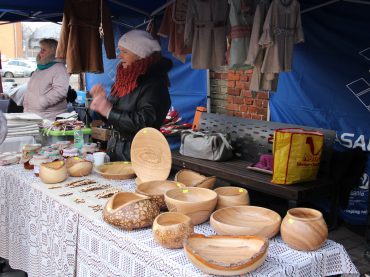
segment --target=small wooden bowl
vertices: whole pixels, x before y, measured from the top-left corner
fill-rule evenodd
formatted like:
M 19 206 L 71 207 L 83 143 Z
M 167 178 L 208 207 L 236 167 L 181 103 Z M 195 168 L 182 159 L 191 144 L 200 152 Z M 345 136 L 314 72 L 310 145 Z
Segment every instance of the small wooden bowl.
M 188 169 L 182 169 L 176 173 L 175 178 L 174 180 L 178 182 L 182 183 L 188 187 L 201 187 L 211 189 L 213 188 L 216 181 L 216 177 L 215 176 L 207 177 L 196 172 Z
M 169 190 L 176 188 L 181 188 L 185 187 L 185 185 L 178 182 L 166 180 L 164 181 L 151 181 L 143 183 L 137 186 L 136 190 L 136 194 L 137 193 L 150 197 L 158 206 L 161 210 L 166 210 L 167 208 L 166 204 L 164 200 L 164 193 Z
M 75 177 L 80 177 L 89 175 L 91 172 L 93 167 L 93 163 L 87 160 L 77 157 L 71 157 L 66 160 L 66 165 L 69 175 Z
M 315 250 L 321 247 L 326 240 L 328 235 L 328 229 L 325 220 L 324 220 L 321 212 L 317 210 L 308 208 L 294 208 L 289 210 L 284 218 L 281 225 L 281 235 L 284 242 L 294 249 L 305 251 L 310 251 Z
M 42 182 L 48 184 L 52 184 L 61 182 L 67 179 L 68 175 L 67 169 L 64 161 L 56 161 L 54 162 L 44 163 L 40 165 L 40 167 L 39 176 Z
M 187 257 L 191 262 L 195 266 L 207 274 L 221 275 L 225 276 L 238 275 L 242 275 L 254 270 L 263 264 L 267 255 L 268 245 L 268 241 L 263 238 L 255 236 L 206 236 L 198 234 L 192 234 L 184 243 L 184 249 Z
M 136 177 L 135 180 L 135 182 L 137 186 L 141 184 L 142 183 L 144 182 L 142 181 L 141 180 L 139 177 Z
M 280 215 L 274 211 L 265 208 L 254 206 L 236 206 L 232 207 L 228 207 L 217 210 L 211 215 L 210 222 L 211 225 L 218 235 L 257 235 L 263 237 L 270 238 L 274 236 L 278 233 L 281 221 Z
M 113 162 L 105 163 L 99 166 L 94 170 L 103 177 L 107 179 L 118 180 L 130 179 L 135 177 L 135 172 L 130 162 Z
M 220 209 L 225 207 L 238 206 L 249 205 L 250 201 L 249 199 L 249 195 L 247 190 L 239 187 L 225 186 L 226 187 L 221 187 L 217 188 L 214 190 L 218 195 L 218 197 L 216 209 Z
M 200 224 L 208 220 L 210 215 L 214 209 L 216 205 L 217 201 L 217 194 L 212 190 L 203 188 L 195 187 L 187 187 L 185 188 L 178 188 L 170 190 L 165 193 L 165 201 L 169 211 L 172 212 L 179 212 L 188 215 L 192 220 L 193 225 Z
M 121 228 L 128 230 L 139 228 L 147 227 L 151 226 L 154 220 L 160 213 L 158 206 L 146 196 L 130 192 L 118 192 L 111 197 L 106 204 L 103 210 L 103 219 L 108 223 Z
M 190 217 L 180 213 L 174 212 L 168 212 L 161 214 L 154 219 L 152 230 L 155 241 L 164 247 L 172 249 L 177 248 L 182 248 L 184 240 L 186 240 L 193 232 L 193 226 Z

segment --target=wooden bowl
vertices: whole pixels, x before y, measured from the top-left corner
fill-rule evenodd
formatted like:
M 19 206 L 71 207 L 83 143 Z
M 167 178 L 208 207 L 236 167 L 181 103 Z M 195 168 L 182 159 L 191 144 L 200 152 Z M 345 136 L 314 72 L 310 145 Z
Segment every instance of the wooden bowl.
M 216 205 L 217 201 L 217 194 L 213 191 L 209 189 L 202 188 L 196 187 L 189 187 L 185 188 L 178 188 L 170 190 L 165 193 L 165 201 L 169 211 L 172 212 L 179 212 L 188 215 L 192 220 L 193 225 L 200 224 L 208 220 L 210 215 L 214 209 Z
M 238 206 L 249 205 L 250 201 L 249 199 L 249 195 L 247 190 L 239 187 L 226 186 L 224 187 L 220 187 L 213 190 L 217 193 L 218 197 L 216 209 L 220 209 L 225 207 Z
M 103 210 L 103 219 L 108 223 L 121 228 L 128 230 L 139 228 L 147 227 L 151 226 L 154 220 L 160 213 L 158 206 L 150 200 L 150 198 L 146 196 L 130 192 L 118 192 L 111 197 L 106 204 Z
M 42 182 L 48 184 L 58 183 L 63 181 L 67 179 L 68 175 L 67 169 L 64 161 L 56 161 L 54 162 L 44 163 L 40 165 L 40 167 L 39 176 Z
M 97 167 L 96 167 L 95 171 L 103 177 L 107 179 L 118 180 L 130 179 L 135 177 L 135 172 L 130 162 L 113 162 L 105 163 Z
M 168 212 L 159 215 L 154 219 L 152 230 L 155 241 L 164 247 L 172 249 L 175 248 L 182 248 L 184 240 L 186 240 L 193 232 L 193 226 L 190 217 L 180 213 L 174 212 Z
M 263 264 L 267 255 L 268 245 L 268 241 L 263 238 L 255 236 L 206 236 L 198 234 L 192 234 L 184 243 L 184 249 L 187 257 L 191 262 L 195 266 L 207 274 L 221 275 L 225 276 L 238 275 L 242 275 L 254 270 Z
M 306 251 L 310 251 L 315 250 L 321 247 L 326 240 L 328 235 L 328 229 L 324 219 L 321 212 L 317 210 L 308 208 L 294 208 L 289 210 L 284 218 L 281 225 L 281 235 L 283 240 L 287 244 L 292 248 L 299 250 Z
M 136 185 L 141 185 L 139 184 L 143 183 L 139 177 L 136 177 L 135 180 Z
M 281 218 L 279 214 L 269 209 L 255 206 L 236 206 L 232 207 L 228 207 L 217 210 L 211 215 L 210 222 L 211 225 L 218 235 L 255 235 L 263 237 L 270 238 L 274 236 L 278 233 L 281 221 Z
M 77 157 L 71 157 L 66 160 L 66 165 L 69 175 L 75 177 L 80 177 L 89 175 L 91 172 L 93 167 L 93 163 L 87 160 Z
M 181 188 L 185 187 L 185 185 L 178 182 L 166 180 L 167 181 L 151 181 L 139 184 L 136 189 L 136 192 L 140 194 L 145 195 L 149 197 L 157 204 L 160 209 L 165 210 L 167 209 L 166 202 L 165 204 L 164 197 L 164 193 L 169 190 L 176 188 Z
M 213 188 L 216 181 L 216 177 L 215 176 L 207 177 L 194 171 L 187 169 L 182 169 L 176 173 L 175 178 L 174 180 L 178 182 L 182 183 L 188 187 L 201 187 L 211 189 Z

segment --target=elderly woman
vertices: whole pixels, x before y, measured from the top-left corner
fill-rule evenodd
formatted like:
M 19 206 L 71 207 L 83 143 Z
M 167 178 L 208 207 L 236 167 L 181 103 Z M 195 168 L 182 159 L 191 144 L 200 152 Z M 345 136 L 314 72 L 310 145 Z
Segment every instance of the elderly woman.
M 67 103 L 66 99 L 69 85 L 69 75 L 63 62 L 55 59 L 55 55 L 57 46 L 57 41 L 53 39 L 42 39 L 40 42 L 40 51 L 37 56 L 37 70 L 32 75 L 27 85 L 27 91 L 25 92 L 23 104 L 24 108 L 24 112 L 30 112 L 38 114 L 44 119 L 55 120 L 56 115 L 67 112 Z
M 108 143 L 108 153 L 112 161 L 121 160 L 130 160 L 130 150 L 132 139 L 139 130 L 145 127 L 151 127 L 159 129 L 163 122 L 166 116 L 171 104 L 168 88 L 169 84 L 167 73 L 172 67 L 172 62 L 168 59 L 161 57 L 160 52 L 161 48 L 158 42 L 147 32 L 139 30 L 132 30 L 121 37 L 118 43 L 120 54 L 119 53 L 120 62 L 117 67 L 116 81 L 113 86 L 109 97 L 107 99 L 105 89 L 100 85 L 95 85 L 90 92 L 94 98 L 91 104 L 91 108 L 102 115 L 113 126 L 114 130 L 113 134 Z

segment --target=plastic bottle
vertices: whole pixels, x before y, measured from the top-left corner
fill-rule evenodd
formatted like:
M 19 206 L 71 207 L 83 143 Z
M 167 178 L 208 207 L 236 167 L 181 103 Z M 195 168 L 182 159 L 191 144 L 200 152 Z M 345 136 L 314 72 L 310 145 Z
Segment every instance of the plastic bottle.
M 83 134 L 81 129 L 80 127 L 76 127 L 76 129 L 74 129 L 74 147 L 78 149 L 79 150 L 81 150 L 84 144 Z

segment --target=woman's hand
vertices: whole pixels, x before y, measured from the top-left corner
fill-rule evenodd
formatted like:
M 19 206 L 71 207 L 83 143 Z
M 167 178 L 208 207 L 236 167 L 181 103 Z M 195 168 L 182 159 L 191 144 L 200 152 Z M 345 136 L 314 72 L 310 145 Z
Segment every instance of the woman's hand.
M 110 112 L 112 108 L 112 104 L 109 102 L 105 96 L 105 92 L 104 95 L 100 94 L 96 96 L 93 96 L 93 100 L 90 106 L 91 109 L 97 112 L 103 116 L 107 118 L 108 118 L 109 112 Z
M 105 97 L 106 95 L 106 93 L 104 87 L 100 84 L 96 84 L 98 85 L 94 85 L 90 91 L 91 96 L 94 98 L 95 98 L 100 95 Z

